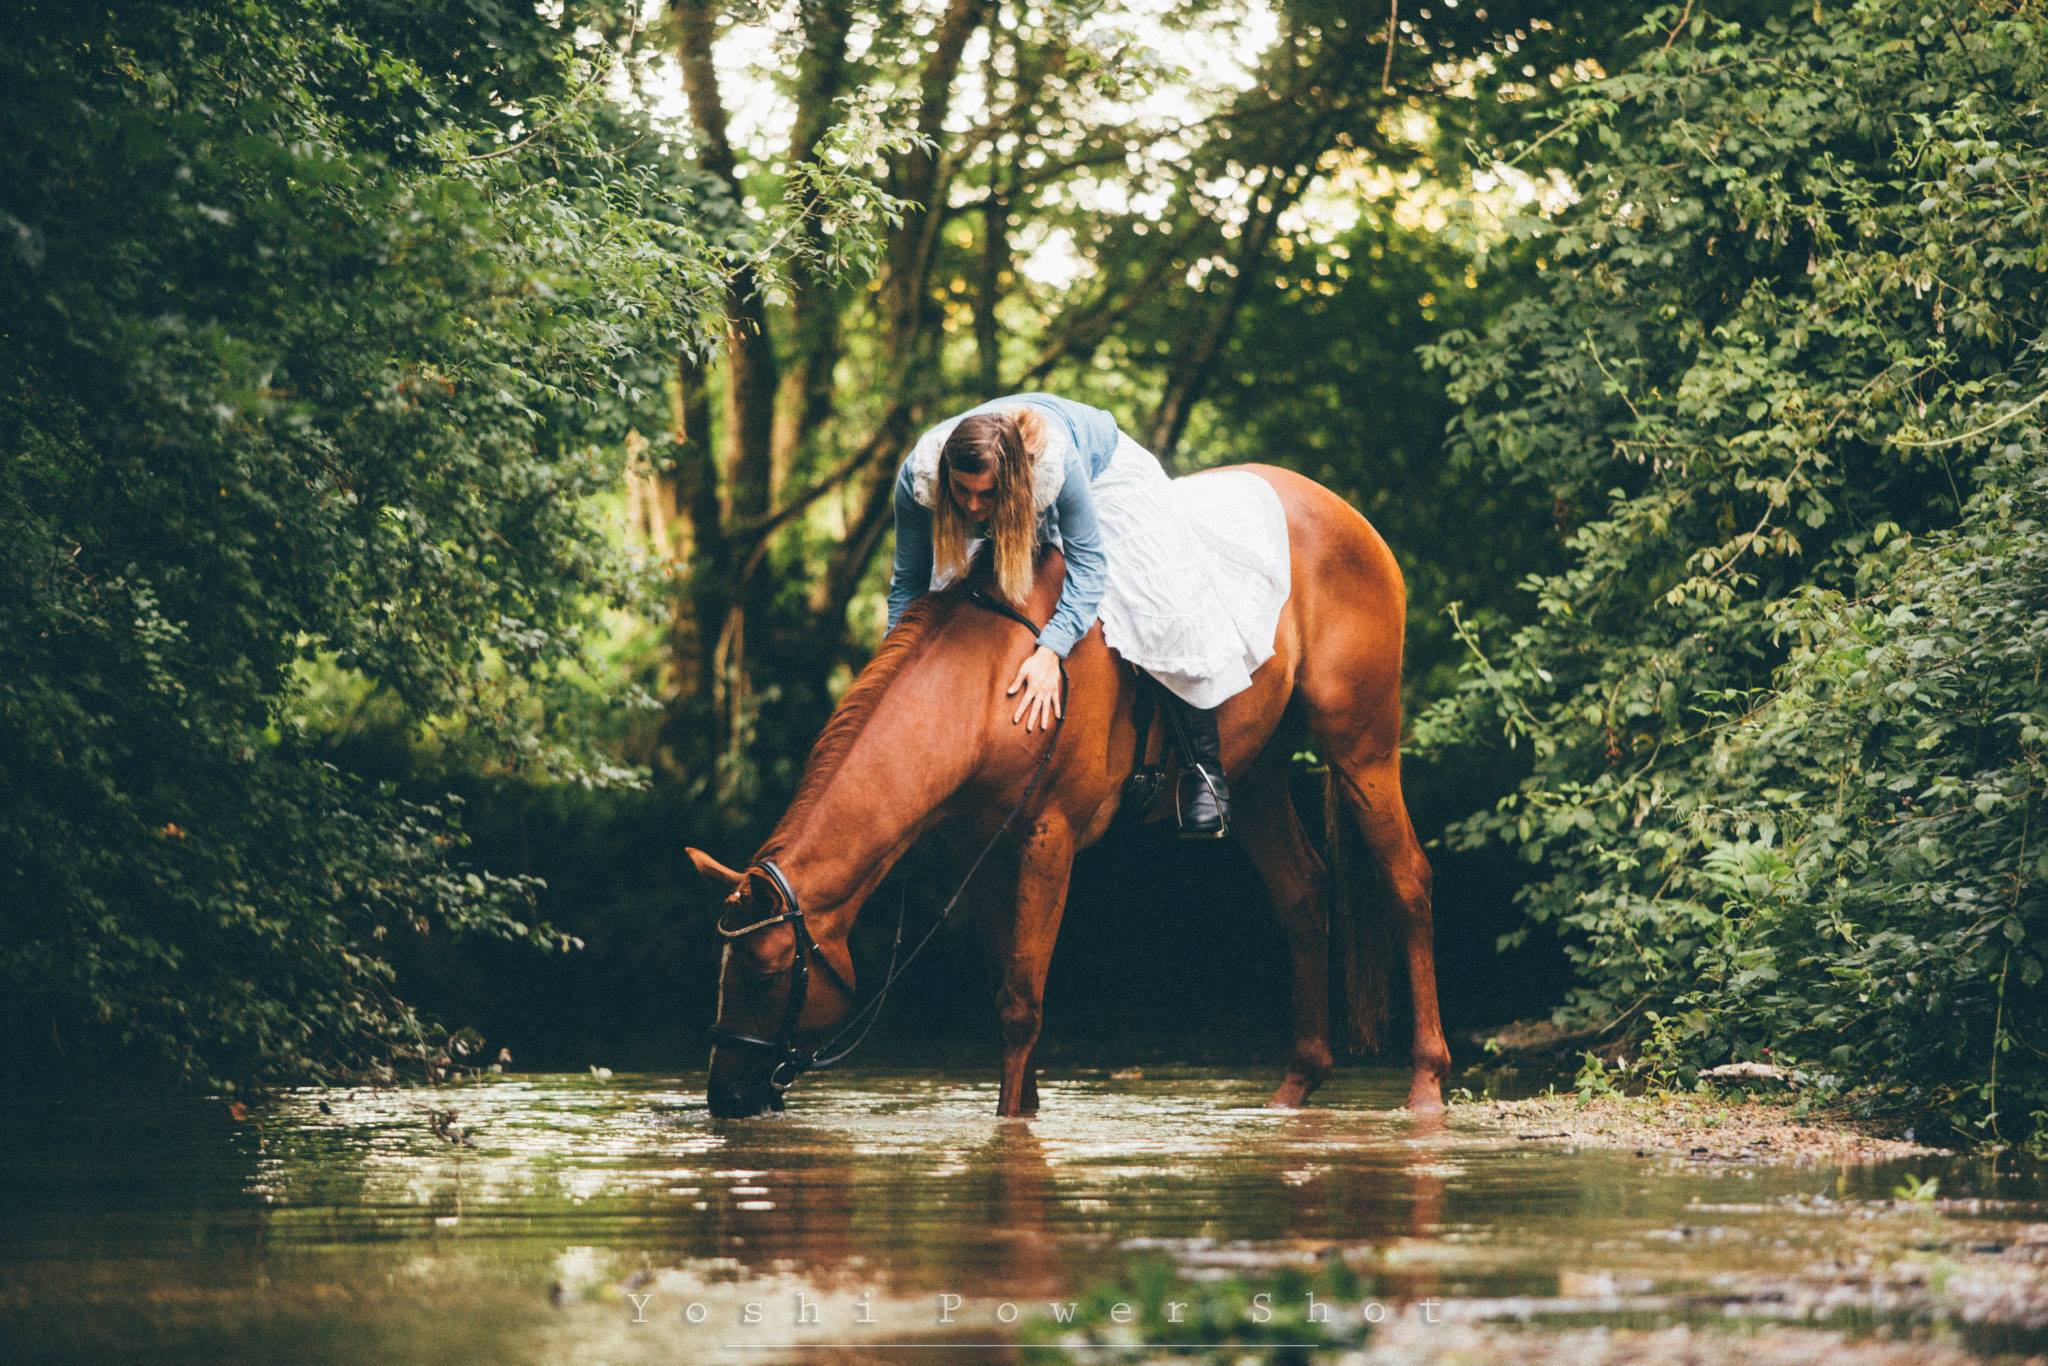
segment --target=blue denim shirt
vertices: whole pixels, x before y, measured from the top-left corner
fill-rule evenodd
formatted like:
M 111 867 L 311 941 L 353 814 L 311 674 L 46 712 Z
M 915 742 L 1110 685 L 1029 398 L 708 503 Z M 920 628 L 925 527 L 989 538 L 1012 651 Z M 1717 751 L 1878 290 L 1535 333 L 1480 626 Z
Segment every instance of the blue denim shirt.
M 961 417 L 1029 402 L 1052 422 L 1054 435 L 1067 437 L 1064 477 L 1056 501 L 1039 515 L 1039 541 L 1059 540 L 1066 562 L 1064 584 L 1052 617 L 1037 641 L 1063 658 L 1093 624 L 1107 580 L 1107 562 L 1089 485 L 1106 468 L 1117 446 L 1118 429 L 1111 413 L 1048 393 L 1030 392 L 994 399 L 957 416 Z M 930 589 L 933 575 L 932 513 L 914 497 L 910 457 L 900 465 L 894 488 L 895 549 L 889 595 L 888 629 L 892 630 L 911 601 Z M 934 496 L 950 496 L 942 488 Z

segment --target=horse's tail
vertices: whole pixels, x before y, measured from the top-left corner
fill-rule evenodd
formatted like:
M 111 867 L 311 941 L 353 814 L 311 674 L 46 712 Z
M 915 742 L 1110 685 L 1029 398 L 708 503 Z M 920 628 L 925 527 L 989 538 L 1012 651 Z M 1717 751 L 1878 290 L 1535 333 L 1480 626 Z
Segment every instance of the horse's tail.
M 1396 941 L 1391 899 L 1379 889 L 1373 870 L 1362 866 L 1368 856 L 1350 811 L 1346 809 L 1352 800 L 1333 764 L 1325 772 L 1324 803 L 1326 855 L 1331 876 L 1331 921 L 1338 940 L 1338 972 L 1343 992 L 1346 1020 L 1344 1033 L 1331 1041 L 1356 1054 L 1370 1054 L 1379 1048 L 1381 1028 L 1389 1013 L 1389 973 Z

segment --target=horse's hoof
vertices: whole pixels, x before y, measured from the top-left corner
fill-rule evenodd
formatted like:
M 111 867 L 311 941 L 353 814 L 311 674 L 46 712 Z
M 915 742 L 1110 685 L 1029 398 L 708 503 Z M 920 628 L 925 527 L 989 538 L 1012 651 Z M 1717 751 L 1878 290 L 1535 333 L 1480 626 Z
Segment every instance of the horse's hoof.
M 1312 1088 L 1294 1083 L 1285 1083 L 1266 1102 L 1266 1108 L 1277 1109 L 1298 1109 L 1304 1106 Z
M 1432 1092 L 1420 1094 L 1411 1094 L 1405 1107 L 1412 1113 L 1423 1115 L 1434 1115 L 1444 1113 L 1445 1107 L 1440 1094 Z

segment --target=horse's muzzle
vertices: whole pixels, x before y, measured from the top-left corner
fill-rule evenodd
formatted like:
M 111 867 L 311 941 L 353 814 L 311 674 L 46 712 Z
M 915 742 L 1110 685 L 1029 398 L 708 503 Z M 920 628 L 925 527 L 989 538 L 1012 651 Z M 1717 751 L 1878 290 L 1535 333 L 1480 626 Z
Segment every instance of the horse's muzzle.
M 783 1095 L 763 1079 L 713 1083 L 707 1089 L 708 1106 L 713 1116 L 721 1118 L 743 1118 L 785 1109 Z

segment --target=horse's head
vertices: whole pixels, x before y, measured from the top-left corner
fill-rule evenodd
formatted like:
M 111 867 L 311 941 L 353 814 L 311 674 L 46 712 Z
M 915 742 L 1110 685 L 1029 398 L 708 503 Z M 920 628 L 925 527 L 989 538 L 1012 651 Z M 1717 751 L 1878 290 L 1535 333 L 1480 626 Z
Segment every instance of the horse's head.
M 744 1117 L 783 1108 L 782 1092 L 801 1070 L 797 1057 L 817 1044 L 845 1018 L 852 1006 L 852 965 L 842 943 L 822 944 L 813 939 L 792 891 L 770 864 L 736 872 L 695 848 L 687 851 L 704 885 L 724 895 L 716 924 L 724 944 L 708 1086 L 709 1109 L 719 1117 Z

